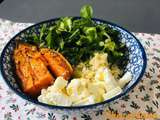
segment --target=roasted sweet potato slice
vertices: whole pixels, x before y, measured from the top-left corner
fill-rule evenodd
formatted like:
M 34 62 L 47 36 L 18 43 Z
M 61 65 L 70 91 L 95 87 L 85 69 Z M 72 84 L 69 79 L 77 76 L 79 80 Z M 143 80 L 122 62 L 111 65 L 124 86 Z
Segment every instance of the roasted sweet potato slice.
M 34 84 L 36 88 L 41 90 L 42 88 L 46 88 L 54 82 L 54 78 L 52 76 L 43 62 L 40 58 L 36 58 L 38 59 L 30 59 L 30 62 L 31 68 L 33 72 L 34 77 L 35 81 L 34 79 Z
M 19 46 L 15 49 L 14 54 L 14 59 L 16 66 L 16 73 L 20 79 L 22 84 L 22 88 L 24 92 L 32 96 L 36 96 L 40 93 L 41 89 L 45 88 L 52 84 L 54 82 L 54 78 L 53 77 L 48 70 L 45 63 L 43 58 L 41 54 L 38 52 L 36 47 L 26 44 L 19 44 Z
M 42 48 L 40 51 L 43 56 L 47 62 L 49 67 L 52 72 L 56 77 L 61 76 L 65 77 L 63 78 L 67 80 L 70 79 L 71 76 L 73 72 L 73 70 L 70 64 L 63 56 L 63 55 L 55 51 L 53 51 L 47 48 Z
M 22 52 L 18 51 L 20 52 L 16 52 L 18 53 L 14 55 L 14 57 L 16 65 L 16 72 L 21 81 L 23 91 L 26 93 L 31 95 L 34 96 L 39 93 L 38 92 L 37 90 L 36 92 L 36 89 L 33 83 L 33 78 L 31 72 L 31 68 L 29 63 L 26 58 L 26 56 L 22 55 Z

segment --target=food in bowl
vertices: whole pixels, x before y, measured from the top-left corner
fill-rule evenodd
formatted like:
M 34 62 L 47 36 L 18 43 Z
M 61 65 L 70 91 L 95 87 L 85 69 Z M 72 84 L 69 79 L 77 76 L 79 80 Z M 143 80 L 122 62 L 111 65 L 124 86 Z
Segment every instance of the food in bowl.
M 50 86 L 46 89 L 42 89 L 41 94 L 38 98 L 39 101 L 48 104 L 54 105 L 71 106 L 89 105 L 90 104 L 98 103 L 111 98 L 116 95 L 117 95 L 122 92 L 123 86 L 131 80 L 131 74 L 128 72 L 123 75 L 124 76 L 119 79 L 114 77 L 114 73 L 116 77 L 117 76 L 120 75 L 120 69 L 117 67 L 111 70 L 107 61 L 107 54 L 105 53 L 95 53 L 95 55 L 89 61 L 89 66 L 87 66 L 83 63 L 78 64 L 74 71 L 74 77 L 69 83 L 62 77 L 57 77 L 54 84 Z
M 16 66 L 16 72 L 19 77 L 21 81 L 23 91 L 33 96 L 35 96 L 39 94 L 41 90 L 42 89 L 47 87 L 53 83 L 55 79 L 51 74 L 50 71 L 52 71 L 52 72 L 56 77 L 61 76 L 63 76 L 67 81 L 71 76 L 73 71 L 71 66 L 63 56 L 59 53 L 55 51 L 51 51 L 50 49 L 46 48 L 42 48 L 38 50 L 37 47 L 29 44 L 24 44 L 20 43 L 14 51 L 14 55 L 13 55 Z M 49 72 L 48 68 L 50 68 L 50 70 Z
M 22 88 L 24 92 L 31 96 L 36 97 L 40 102 L 52 105 L 67 106 L 76 106 L 87 105 L 101 102 L 111 98 L 121 93 L 123 88 L 132 78 L 131 73 L 124 70 L 127 65 L 128 61 L 128 50 L 125 44 L 120 41 L 120 33 L 116 30 L 106 24 L 100 23 L 99 24 L 92 20 L 92 14 L 93 12 L 91 6 L 83 6 L 80 12 L 81 14 L 81 18 L 77 19 L 70 17 L 65 17 L 58 20 L 49 26 L 45 25 L 42 25 L 38 34 L 29 34 L 26 39 L 26 43 L 21 43 L 17 42 L 17 48 L 13 51 L 15 51 L 13 56 L 16 68 L 16 74 L 20 79 Z
M 15 63 L 16 69 L 16 73 L 20 79 L 21 81 L 22 88 L 24 92 L 33 96 L 34 96 L 38 95 L 42 88 L 45 88 L 53 83 L 54 79 L 47 69 L 47 68 L 44 62 L 43 63 L 42 55 L 40 54 L 35 46 L 24 44 L 19 44 L 17 48 L 14 50 L 14 54 L 13 56 Z

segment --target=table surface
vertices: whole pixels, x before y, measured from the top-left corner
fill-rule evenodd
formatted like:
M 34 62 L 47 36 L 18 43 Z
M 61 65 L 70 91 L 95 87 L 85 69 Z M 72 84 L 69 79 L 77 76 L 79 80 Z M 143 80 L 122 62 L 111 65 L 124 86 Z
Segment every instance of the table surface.
M 32 22 L 37 23 L 37 22 L 56 17 L 63 16 L 77 16 L 79 15 L 79 11 L 82 5 L 86 4 L 90 4 L 93 6 L 94 10 L 94 16 L 100 18 L 110 21 L 112 21 L 123 26 L 131 31 L 138 32 L 156 33 L 160 33 L 160 28 L 159 30 L 160 22 L 160 9 L 159 4 L 160 6 L 160 0 L 3 0 L 3 1 L 0 5 L 0 18 L 8 19 L 17 22 Z
M 116 119 L 112 116 L 107 115 L 107 111 L 112 112 L 114 116 L 115 115 L 133 115 L 128 118 L 128 117 L 122 120 L 136 120 L 138 115 L 141 113 L 145 118 L 149 118 L 144 120 L 159 120 L 160 116 L 160 48 L 159 50 L 160 42 L 159 44 L 160 38 L 160 34 L 152 34 L 138 33 L 134 33 L 135 35 L 140 41 L 144 47 L 147 54 L 147 68 L 145 74 L 139 84 L 131 91 L 128 94 L 113 102 L 106 108 L 106 111 L 95 111 L 91 114 L 75 114 L 71 116 L 69 115 L 59 114 L 55 114 L 53 111 L 49 110 L 44 110 L 40 108 L 37 106 L 25 101 L 25 100 L 21 98 L 13 92 L 8 88 L 0 74 L 0 120 L 119 120 L 119 118 Z M 0 19 L 0 52 L 1 52 L 3 48 L 10 39 L 17 33 L 23 29 L 31 25 L 30 23 L 16 23 L 9 21 Z M 156 115 L 154 116 L 146 116 L 148 115 Z M 153 117 L 158 119 L 152 119 Z

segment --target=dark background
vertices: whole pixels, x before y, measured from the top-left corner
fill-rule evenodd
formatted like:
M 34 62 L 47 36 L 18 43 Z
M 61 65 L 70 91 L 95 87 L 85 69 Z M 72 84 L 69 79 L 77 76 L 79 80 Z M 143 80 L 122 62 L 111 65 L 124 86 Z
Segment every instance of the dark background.
M 160 33 L 160 0 L 4 0 L 0 5 L 0 18 L 8 19 L 17 22 L 34 22 L 34 23 L 42 21 L 48 19 L 56 17 L 65 16 L 78 16 L 80 8 L 85 4 L 90 4 L 93 6 L 94 12 L 94 16 L 100 18 L 116 23 L 130 30 L 130 31 L 139 32 L 156 33 Z

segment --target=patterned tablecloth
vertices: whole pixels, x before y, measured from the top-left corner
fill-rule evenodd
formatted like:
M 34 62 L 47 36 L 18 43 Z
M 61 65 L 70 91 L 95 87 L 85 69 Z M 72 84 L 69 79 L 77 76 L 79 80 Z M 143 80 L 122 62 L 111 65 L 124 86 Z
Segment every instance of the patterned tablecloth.
M 50 111 L 44 111 L 40 108 L 35 105 L 24 100 L 12 92 L 5 83 L 0 73 L 0 120 L 136 120 L 141 118 L 149 120 L 156 120 L 160 119 L 160 35 L 156 34 L 134 33 L 135 35 L 140 41 L 146 50 L 148 63 L 147 64 L 147 68 L 145 74 L 139 84 L 131 91 L 125 96 L 120 98 L 120 99 L 113 102 L 106 109 L 106 111 L 101 111 L 95 112 L 91 115 L 87 115 L 83 114 L 78 116 L 58 115 Z M 16 23 L 9 21 L 0 19 L 0 53 L 8 40 L 21 30 L 31 25 L 30 23 Z

